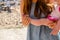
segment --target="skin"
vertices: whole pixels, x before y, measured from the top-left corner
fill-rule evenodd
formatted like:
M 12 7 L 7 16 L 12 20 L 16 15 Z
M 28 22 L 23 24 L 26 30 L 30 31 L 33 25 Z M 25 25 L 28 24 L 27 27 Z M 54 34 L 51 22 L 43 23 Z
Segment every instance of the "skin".
M 21 0 L 21 4 L 20 2 L 21 6 L 20 4 L 20 10 L 21 14 L 23 14 L 23 10 L 24 4 L 24 0 Z
M 60 19 L 57 23 L 57 24 L 53 30 L 52 29 L 51 35 L 57 35 L 60 29 Z
M 60 0 L 56 0 L 58 6 L 59 5 L 60 7 Z
M 50 3 L 54 3 L 55 0 L 50 0 L 49 4 Z
M 51 34 L 53 35 L 57 35 L 60 29 L 60 19 L 59 19 L 56 26 L 55 27 L 52 31 Z M 60 0 L 54 0 L 56 1 L 58 6 L 60 6 Z
M 22 16 L 22 23 L 25 25 L 26 24 L 27 26 L 28 22 L 27 23 L 23 21 L 26 20 L 26 16 L 28 19 L 31 19 L 29 20 L 30 22 L 30 23 L 36 26 L 44 25 L 48 25 L 48 23 L 53 22 L 45 18 L 41 19 L 32 19 L 30 18 L 25 15 L 25 16 Z M 23 8 L 24 4 L 23 0 L 22 0 L 21 5 L 21 11 L 22 15 L 23 15 Z M 36 3 L 37 1 L 38 0 L 34 0 L 32 1 Z

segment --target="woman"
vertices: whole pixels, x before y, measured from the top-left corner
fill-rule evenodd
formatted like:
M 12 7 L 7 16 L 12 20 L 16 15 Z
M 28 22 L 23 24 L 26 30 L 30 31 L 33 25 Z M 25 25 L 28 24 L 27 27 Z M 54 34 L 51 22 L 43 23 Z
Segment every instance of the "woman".
M 57 35 L 55 36 L 54 36 L 49 33 L 53 30 L 51 29 L 47 26 L 46 26 L 50 21 L 51 23 L 51 21 L 47 19 L 47 17 L 49 14 L 50 13 L 49 8 L 46 3 L 45 0 L 41 1 L 43 0 L 23 0 L 22 3 L 21 7 L 21 11 L 23 16 L 21 16 L 26 18 L 27 16 L 30 20 L 30 23 L 28 28 L 27 39 L 28 40 L 59 40 Z M 23 3 L 23 1 L 24 1 L 24 2 Z

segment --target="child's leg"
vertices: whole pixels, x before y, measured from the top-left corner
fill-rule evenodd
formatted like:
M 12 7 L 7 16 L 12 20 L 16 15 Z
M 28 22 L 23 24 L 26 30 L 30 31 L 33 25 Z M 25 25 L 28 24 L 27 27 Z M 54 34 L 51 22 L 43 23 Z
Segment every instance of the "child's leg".
M 60 31 L 59 29 L 58 36 L 59 40 L 60 40 Z
M 60 29 L 60 20 L 58 20 L 57 24 L 52 31 L 51 34 L 56 35 L 57 35 Z

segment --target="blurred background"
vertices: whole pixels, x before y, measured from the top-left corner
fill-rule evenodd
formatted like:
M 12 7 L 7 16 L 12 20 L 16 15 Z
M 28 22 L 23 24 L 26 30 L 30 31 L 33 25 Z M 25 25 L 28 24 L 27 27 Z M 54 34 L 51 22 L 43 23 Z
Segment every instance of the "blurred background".
M 0 40 L 26 40 L 27 27 L 26 29 L 26 27 L 24 28 L 21 21 L 20 8 L 20 2 L 22 1 L 18 0 L 0 0 Z

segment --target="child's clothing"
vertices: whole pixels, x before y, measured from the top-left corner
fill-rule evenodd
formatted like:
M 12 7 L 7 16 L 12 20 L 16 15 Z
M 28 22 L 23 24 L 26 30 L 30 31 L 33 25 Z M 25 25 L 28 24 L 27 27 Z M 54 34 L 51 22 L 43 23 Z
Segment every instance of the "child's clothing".
M 56 21 L 60 20 L 60 6 L 57 5 L 50 15 L 48 17 L 49 20 L 53 21 L 57 22 Z M 60 40 L 60 31 L 59 29 L 58 35 L 59 37 L 58 36 L 59 40 Z M 57 23 L 56 22 L 56 24 L 57 24 Z
M 48 17 L 49 20 L 56 21 L 59 19 L 60 19 L 60 7 L 58 6 L 57 6 Z
M 60 20 L 60 6 L 56 6 L 55 8 L 49 16 L 48 14 L 48 19 L 52 21 L 52 26 L 49 24 L 53 29 L 57 24 L 57 21 Z

